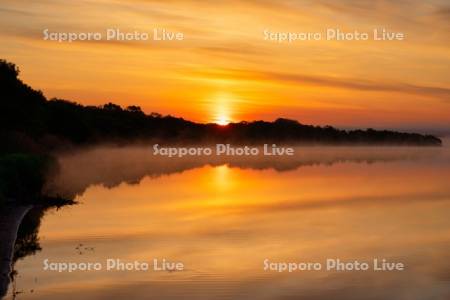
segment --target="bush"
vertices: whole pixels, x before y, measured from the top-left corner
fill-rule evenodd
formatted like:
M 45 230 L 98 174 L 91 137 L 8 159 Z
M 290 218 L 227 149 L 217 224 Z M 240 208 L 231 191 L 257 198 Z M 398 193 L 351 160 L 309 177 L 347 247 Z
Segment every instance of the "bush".
M 4 202 L 13 200 L 19 202 L 26 202 L 39 197 L 45 182 L 46 175 L 51 169 L 56 167 L 56 162 L 48 156 L 21 154 L 11 154 L 0 157 L 0 202 Z

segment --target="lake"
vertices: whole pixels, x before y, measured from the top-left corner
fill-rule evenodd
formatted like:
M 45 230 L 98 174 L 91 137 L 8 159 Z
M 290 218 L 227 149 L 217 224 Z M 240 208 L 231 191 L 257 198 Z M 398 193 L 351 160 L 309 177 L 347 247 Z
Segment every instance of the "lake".
M 75 199 L 78 204 L 57 209 L 38 209 L 34 249 L 29 250 L 14 264 L 16 274 L 5 299 L 178 299 L 434 299 L 450 299 L 450 148 L 366 147 L 296 147 L 294 157 L 204 157 L 152 158 L 151 148 L 142 146 L 116 148 L 104 146 L 59 156 L 61 168 L 47 187 L 48 192 Z M 72 263 L 81 269 L 86 263 L 97 264 L 96 269 L 68 271 L 46 269 L 45 264 Z M 349 270 L 327 269 L 327 263 L 339 261 L 346 268 L 354 268 L 356 263 L 369 265 L 369 270 Z M 374 258 L 388 265 L 400 263 L 404 270 L 373 270 Z M 286 264 L 296 269 L 315 264 L 321 269 L 279 271 Z M 149 270 L 135 270 L 135 261 L 141 266 L 148 262 Z M 183 270 L 175 270 L 172 263 L 180 263 Z M 107 260 L 119 266 L 107 269 Z M 120 262 L 134 270 L 121 270 Z

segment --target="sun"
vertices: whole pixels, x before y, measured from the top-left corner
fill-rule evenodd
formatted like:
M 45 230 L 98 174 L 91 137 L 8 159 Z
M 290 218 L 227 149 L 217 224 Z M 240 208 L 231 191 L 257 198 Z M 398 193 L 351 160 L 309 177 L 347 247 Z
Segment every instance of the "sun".
M 225 126 L 229 124 L 230 122 L 230 121 L 227 117 L 223 116 L 222 116 L 218 118 L 215 123 L 221 126 Z
M 226 126 L 230 124 L 233 120 L 232 115 L 232 104 L 236 101 L 234 96 L 226 92 L 219 92 L 210 98 L 209 101 L 211 106 L 211 110 L 212 122 L 220 126 Z

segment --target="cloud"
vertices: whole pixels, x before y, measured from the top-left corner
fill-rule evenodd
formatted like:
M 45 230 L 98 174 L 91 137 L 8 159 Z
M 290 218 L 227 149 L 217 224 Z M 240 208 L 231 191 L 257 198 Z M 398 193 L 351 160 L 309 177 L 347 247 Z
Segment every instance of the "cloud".
M 450 88 L 418 85 L 406 83 L 393 83 L 369 81 L 368 80 L 347 78 L 340 78 L 328 76 L 309 75 L 296 73 L 277 72 L 235 69 L 222 69 L 215 71 L 201 72 L 208 77 L 214 77 L 227 79 L 248 80 L 264 81 L 285 82 L 297 84 L 324 86 L 347 89 L 356 90 L 382 92 L 397 92 L 402 93 L 438 97 L 450 101 Z
M 28 11 L 20 9 L 15 9 L 0 7 L 0 14 L 9 14 L 14 15 L 29 16 L 33 16 L 36 15 Z

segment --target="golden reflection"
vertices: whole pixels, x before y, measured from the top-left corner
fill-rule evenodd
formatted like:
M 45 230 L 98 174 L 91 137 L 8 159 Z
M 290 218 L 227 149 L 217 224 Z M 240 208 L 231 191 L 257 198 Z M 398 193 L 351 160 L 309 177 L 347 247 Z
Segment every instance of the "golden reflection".
M 221 191 L 225 190 L 230 187 L 231 182 L 230 177 L 230 170 L 228 166 L 227 165 L 223 165 L 214 168 L 215 176 L 215 188 L 216 188 Z
M 448 265 L 441 265 L 447 249 L 445 242 L 450 240 L 450 221 L 448 217 L 450 194 L 447 179 L 450 175 L 448 159 L 440 164 L 406 161 L 375 163 L 338 162 L 332 165 L 306 165 L 294 170 L 284 171 L 232 167 L 226 164 L 210 165 L 158 177 L 146 177 L 139 182 L 123 183 L 108 188 L 100 185 L 92 186 L 76 199 L 83 203 L 45 216 L 40 233 L 43 251 L 18 263 L 22 282 L 32 282 L 34 277 L 42 278 L 40 292 L 47 293 L 57 286 L 68 286 L 68 290 L 88 294 L 93 292 L 87 288 L 102 290 L 119 282 L 128 294 L 136 290 L 134 283 L 164 282 L 184 291 L 181 282 L 194 282 L 204 288 L 205 279 L 218 289 L 221 284 L 232 293 L 239 293 L 229 282 L 233 281 L 271 283 L 271 288 L 295 291 L 301 282 L 305 283 L 302 292 L 307 293 L 309 285 L 337 284 L 342 289 L 352 284 L 353 273 L 331 274 L 323 271 L 304 273 L 278 274 L 263 272 L 263 260 L 313 262 L 337 257 L 343 260 L 369 260 L 377 257 L 400 260 L 408 266 L 404 273 L 388 274 L 358 273 L 361 284 L 367 284 L 369 289 L 378 289 L 369 283 L 376 281 L 380 289 L 376 293 L 387 292 L 386 285 L 409 285 L 411 281 L 426 282 L 431 291 L 438 283 L 426 274 L 441 274 Z M 49 257 L 55 261 L 96 261 L 112 257 L 131 261 L 164 258 L 184 262 L 186 271 L 171 274 L 152 272 L 145 273 L 131 272 L 125 278 L 121 272 L 94 272 L 66 274 L 59 276 L 42 271 L 42 260 Z M 73 249 L 79 242 L 95 248 L 95 252 L 80 256 Z M 424 245 L 433 252 L 418 258 L 416 249 L 424 249 Z M 220 298 L 212 288 L 210 300 Z M 153 287 L 154 294 L 169 290 Z M 52 275 L 52 280 L 43 280 Z M 386 294 L 383 298 L 393 298 Z

